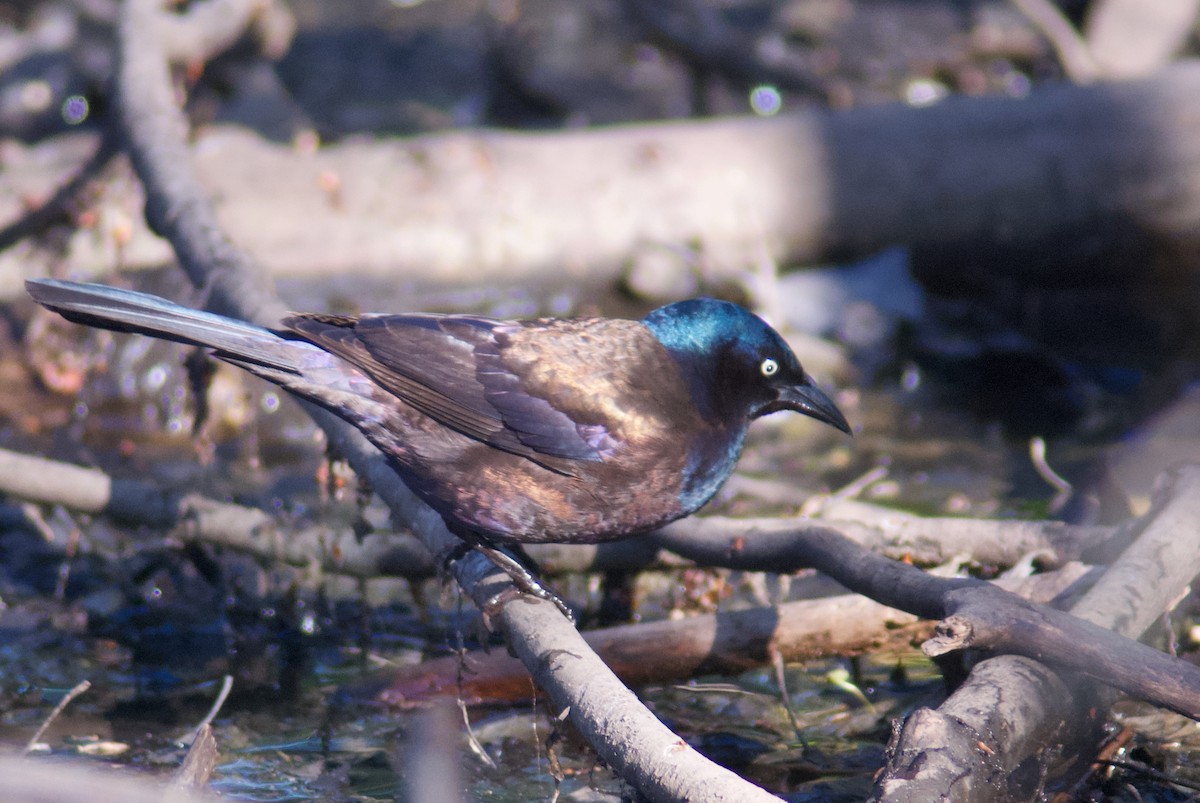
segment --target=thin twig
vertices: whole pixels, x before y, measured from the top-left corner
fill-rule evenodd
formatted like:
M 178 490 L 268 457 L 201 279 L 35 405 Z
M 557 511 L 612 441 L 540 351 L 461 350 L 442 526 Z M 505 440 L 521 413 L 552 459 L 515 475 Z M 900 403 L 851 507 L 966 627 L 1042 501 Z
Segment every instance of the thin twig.
M 498 768 L 495 762 L 479 741 L 474 732 L 470 722 L 469 713 L 461 694 L 456 701 L 462 720 L 469 748 L 486 766 L 494 770 Z
M 789 694 L 786 681 L 785 662 L 783 653 L 773 645 L 769 650 L 772 665 L 780 695 L 780 698 L 794 733 L 795 739 L 804 742 L 803 729 Z
M 1039 436 L 1031 438 L 1029 448 L 1031 461 L 1036 471 L 1045 482 L 1055 489 L 1056 493 L 1049 506 L 1051 513 L 1057 513 L 1066 505 L 1074 491 L 1073 485 L 1055 471 L 1050 465 L 1047 459 L 1046 446 L 1045 440 Z
M 89 680 L 83 680 L 70 690 L 54 708 L 35 733 L 30 739 L 23 750 L 21 755 L 27 755 L 35 749 L 43 735 L 50 725 L 75 698 L 89 690 L 91 685 Z
M 198 735 L 205 727 L 210 726 L 213 721 L 226 701 L 231 691 L 233 683 L 233 676 L 226 674 L 223 678 L 221 689 L 208 712 L 196 727 L 178 741 L 181 746 L 191 745 Z

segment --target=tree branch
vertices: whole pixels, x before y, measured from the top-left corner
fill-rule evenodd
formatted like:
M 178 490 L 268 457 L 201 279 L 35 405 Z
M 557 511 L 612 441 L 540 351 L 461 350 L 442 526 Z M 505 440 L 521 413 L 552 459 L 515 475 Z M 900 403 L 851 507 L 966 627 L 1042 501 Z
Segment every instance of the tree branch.
M 992 611 L 969 604 L 957 611 L 971 618 L 948 623 L 954 628 L 961 626 L 971 642 L 980 647 L 1001 646 L 1016 637 L 1029 643 L 1024 653 L 1042 663 L 1009 655 L 988 659 L 973 669 L 969 678 L 937 711 L 921 710 L 894 734 L 887 764 L 876 789 L 878 800 L 920 802 L 946 795 L 955 800 L 984 802 L 995 799 L 994 777 L 1003 777 L 1031 757 L 1040 756 L 1064 739 L 1060 722 L 1077 722 L 1076 734 L 1093 736 L 1113 698 L 1079 675 L 1055 670 L 1063 649 L 1075 656 L 1069 665 L 1100 683 L 1119 686 L 1108 674 L 1144 673 L 1143 681 L 1156 687 L 1173 688 L 1185 674 L 1177 661 L 1157 659 L 1143 669 L 1137 664 L 1143 652 L 1132 653 L 1123 647 L 1117 634 L 1135 638 L 1174 604 L 1196 573 L 1194 557 L 1200 550 L 1200 466 L 1184 466 L 1165 478 L 1152 510 L 1138 522 L 1139 537 L 1071 609 L 1072 613 L 1115 631 L 1095 641 L 1066 635 L 1070 642 L 1047 643 L 1047 633 L 1027 628 L 999 637 Z M 1195 700 L 1195 690 L 1183 693 Z M 944 646 L 935 640 L 934 651 Z
M 889 606 L 934 620 L 963 615 L 979 621 L 982 634 L 986 623 L 1006 622 L 1006 626 L 985 628 L 993 640 L 984 646 L 1040 660 L 1059 668 L 1075 670 L 1122 691 L 1200 720 L 1200 669 L 1096 624 L 1046 607 L 1034 605 L 979 580 L 938 578 L 908 565 L 870 553 L 831 528 L 820 526 L 798 527 L 790 533 L 757 534 L 752 538 L 730 538 L 729 533 L 706 533 L 698 529 L 685 530 L 686 522 L 676 522 L 661 530 L 660 542 L 682 555 L 699 562 L 723 558 L 723 564 L 750 571 L 792 571 L 804 567 L 818 569 L 851 590 Z M 1200 469 L 1182 469 L 1177 475 L 1178 490 L 1140 522 L 1144 532 L 1178 531 L 1181 521 L 1200 521 Z M 1185 556 L 1200 554 L 1200 546 L 1177 534 L 1181 552 L 1165 553 L 1175 561 L 1171 571 L 1189 573 L 1184 585 L 1194 576 L 1194 562 Z M 773 541 L 779 539 L 791 544 L 790 553 Z M 1154 563 L 1165 574 L 1169 567 Z M 1158 583 L 1157 575 L 1148 581 Z

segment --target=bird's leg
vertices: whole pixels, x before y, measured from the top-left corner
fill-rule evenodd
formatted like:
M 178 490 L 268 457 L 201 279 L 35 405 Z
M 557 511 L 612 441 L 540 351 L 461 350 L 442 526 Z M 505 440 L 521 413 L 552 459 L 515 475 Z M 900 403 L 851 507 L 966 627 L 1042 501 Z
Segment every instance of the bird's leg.
M 518 590 L 529 595 L 551 602 L 561 611 L 566 618 L 574 624 L 575 618 L 571 610 L 563 599 L 540 583 L 536 576 L 519 561 L 502 550 L 485 542 L 475 543 L 475 548 L 486 557 L 498 568 L 509 576 Z M 495 598 L 489 600 L 488 607 L 502 603 L 503 592 Z
M 446 565 L 461 558 L 472 549 L 479 551 L 495 566 L 509 576 L 513 583 L 520 592 L 551 602 L 574 624 L 576 619 L 564 600 L 541 584 L 534 573 L 520 561 L 489 541 L 473 533 L 467 534 L 457 533 L 464 542 L 452 551 L 446 560 Z M 499 607 L 508 600 L 504 591 L 487 601 L 485 608 L 494 609 Z

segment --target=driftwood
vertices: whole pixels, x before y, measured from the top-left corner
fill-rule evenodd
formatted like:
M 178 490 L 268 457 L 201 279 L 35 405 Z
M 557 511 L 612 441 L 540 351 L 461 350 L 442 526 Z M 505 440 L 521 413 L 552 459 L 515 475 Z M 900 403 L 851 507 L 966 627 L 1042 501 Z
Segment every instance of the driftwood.
M 348 270 L 392 277 L 458 279 L 467 268 L 476 280 L 579 279 L 612 276 L 642 253 L 697 244 L 699 269 L 721 278 L 760 262 L 764 252 L 783 265 L 881 249 L 894 244 L 961 244 L 982 254 L 996 246 L 1032 245 L 1076 230 L 1101 239 L 1135 232 L 1194 244 L 1200 218 L 1200 145 L 1189 135 L 1200 123 L 1200 63 L 1175 64 L 1148 81 L 1082 87 L 1058 85 L 1039 88 L 1023 99 L 954 97 L 926 109 L 892 105 L 837 112 L 808 112 L 774 118 L 638 125 L 545 134 L 487 132 L 438 135 L 362 148 L 341 145 L 302 156 L 232 131 L 216 133 L 196 150 L 198 171 L 210 193 L 221 199 L 217 213 L 232 235 L 287 274 L 326 275 Z M 325 172 L 341 177 L 336 208 L 317 180 Z M 1050 265 L 1030 264 L 1025 270 L 1052 270 Z
M 770 118 L 648 124 L 552 133 L 477 132 L 440 134 L 395 141 L 342 143 L 308 153 L 272 144 L 237 129 L 215 128 L 202 133 L 189 152 L 206 193 L 217 198 L 217 221 L 278 276 L 330 276 L 347 272 L 389 280 L 446 281 L 608 280 L 647 253 L 677 259 L 680 272 L 698 270 L 714 280 L 740 274 L 767 255 L 784 265 L 874 251 L 901 241 L 919 246 L 952 246 L 983 256 L 998 247 L 1032 246 L 1056 237 L 1069 250 L 1072 231 L 1088 236 L 1088 253 L 1119 243 L 1194 248 L 1200 225 L 1200 144 L 1187 134 L 1200 126 L 1200 64 L 1183 61 L 1139 82 L 1039 87 L 1024 99 L 954 97 L 926 109 L 892 105 L 835 112 L 812 111 Z M 53 178 L 19 169 L 0 178 L 0 211 L 16 218 L 21 198 L 47 194 Z M 111 248 L 99 237 L 73 238 L 70 269 L 94 272 L 111 264 Z M 123 252 L 125 264 L 160 263 L 165 252 L 136 220 Z M 1062 271 L 1062 262 L 1049 258 L 1015 266 L 1028 278 Z M 338 177 L 336 198 L 328 191 L 330 176 Z M 136 200 L 117 199 L 115 205 L 136 208 Z M 699 255 L 678 256 L 693 246 Z

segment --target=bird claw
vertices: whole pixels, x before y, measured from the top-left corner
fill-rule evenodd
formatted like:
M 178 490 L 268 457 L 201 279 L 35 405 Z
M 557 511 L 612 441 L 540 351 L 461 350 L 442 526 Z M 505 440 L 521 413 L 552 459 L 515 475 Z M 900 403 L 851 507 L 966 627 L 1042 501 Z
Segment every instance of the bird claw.
M 499 615 L 505 605 L 512 600 L 523 596 L 523 592 L 514 586 L 508 586 L 485 601 L 481 609 L 484 627 L 489 631 L 495 631 L 493 624 L 493 618 Z
M 573 625 L 577 624 L 574 613 L 563 599 L 539 584 L 531 588 L 523 588 L 514 578 L 514 585 L 508 587 L 489 598 L 484 604 L 482 612 L 486 626 L 491 630 L 491 620 L 493 616 L 498 615 L 507 603 L 516 599 L 523 599 L 527 601 L 531 597 L 547 601 L 555 605 L 568 621 Z
M 506 603 L 520 595 L 527 595 L 553 603 L 572 625 L 576 624 L 575 616 L 564 600 L 541 584 L 531 571 L 505 552 L 489 544 L 476 542 L 467 546 L 472 546 L 482 554 L 495 566 L 509 576 L 514 587 L 507 588 L 492 597 L 485 603 L 483 612 L 486 619 L 498 613 Z

